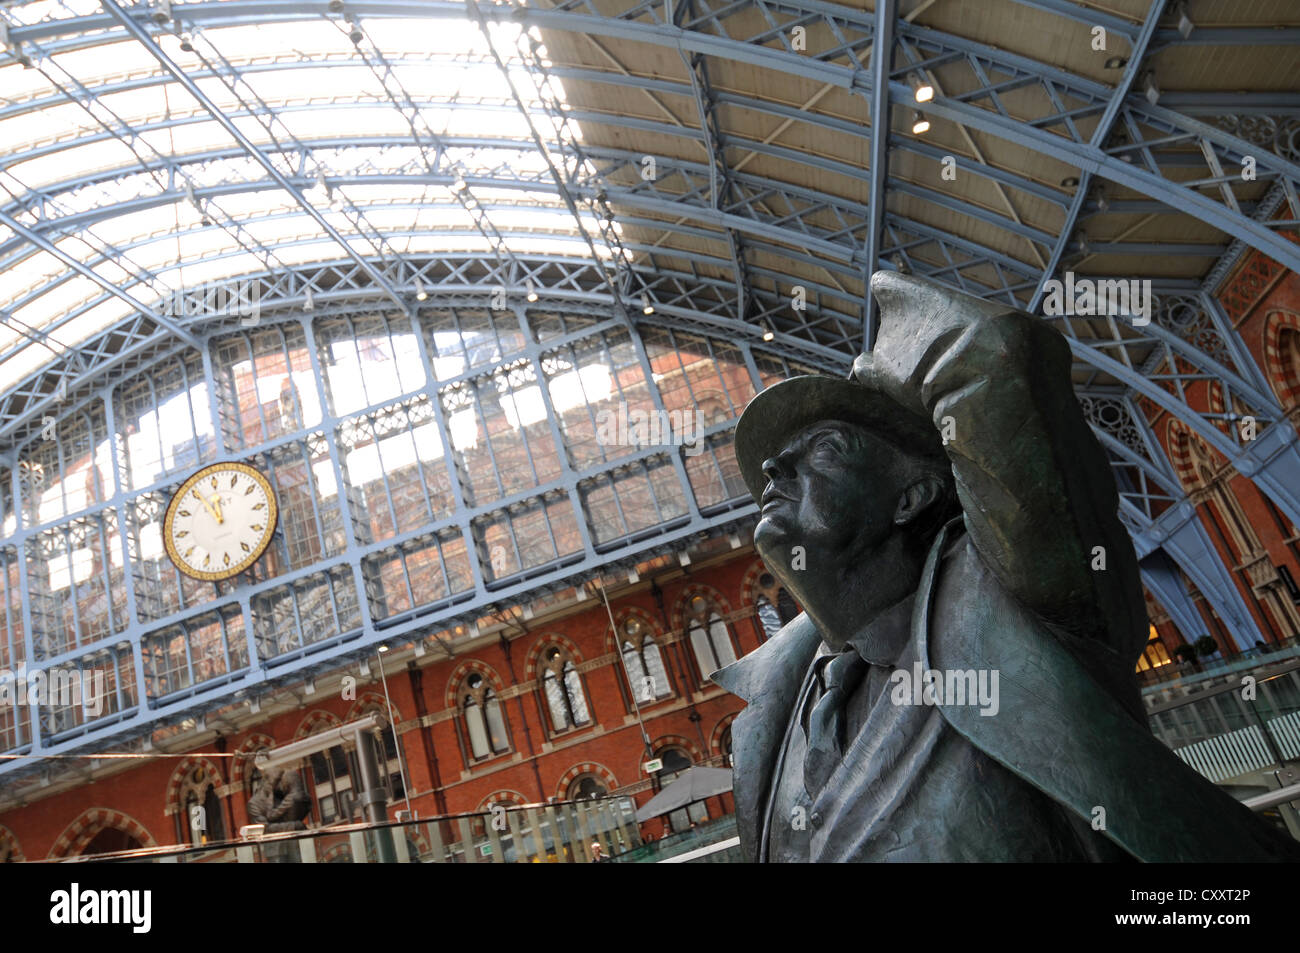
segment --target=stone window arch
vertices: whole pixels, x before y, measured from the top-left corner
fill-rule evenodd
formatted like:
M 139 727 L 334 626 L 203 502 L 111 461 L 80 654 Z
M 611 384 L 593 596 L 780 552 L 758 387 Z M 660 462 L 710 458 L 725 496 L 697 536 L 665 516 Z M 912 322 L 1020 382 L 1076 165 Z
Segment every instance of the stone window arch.
M 622 669 L 630 692 L 638 705 L 651 703 L 673 696 L 674 690 L 661 644 L 655 637 L 654 628 L 648 621 L 637 614 L 630 614 L 620 621 L 617 636 L 617 647 L 622 660 Z
M 180 780 L 175 802 L 175 819 L 177 831 L 177 843 L 187 843 L 196 847 L 206 843 L 228 839 L 226 828 L 223 803 L 218 789 L 222 787 L 221 779 L 209 762 L 200 761 L 187 768 Z
M 1269 313 L 1266 318 L 1264 331 L 1265 341 L 1264 352 L 1266 373 L 1270 384 L 1284 409 L 1290 410 L 1300 406 L 1300 314 L 1280 310 Z
M 572 656 L 568 649 L 558 644 L 549 644 L 542 650 L 539 662 L 539 678 L 552 732 L 557 733 L 590 724 L 591 718 L 582 681 Z
M 461 681 L 457 692 L 459 713 L 466 740 L 467 759 L 472 762 L 487 760 L 512 750 L 504 709 L 492 684 L 480 672 L 469 672 Z
M 730 627 L 725 620 L 716 601 L 705 592 L 698 592 L 687 597 L 685 607 L 687 641 L 691 647 L 702 683 L 707 684 L 709 675 L 737 660 L 736 644 Z

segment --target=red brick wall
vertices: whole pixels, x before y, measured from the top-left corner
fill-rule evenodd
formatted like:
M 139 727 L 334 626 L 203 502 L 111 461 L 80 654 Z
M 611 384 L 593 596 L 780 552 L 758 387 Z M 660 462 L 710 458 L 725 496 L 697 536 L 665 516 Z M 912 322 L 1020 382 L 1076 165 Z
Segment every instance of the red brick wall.
M 612 787 L 631 788 L 639 804 L 653 795 L 640 767 L 644 757 L 641 733 L 627 698 L 603 603 L 593 598 L 581 611 L 548 622 L 528 623 L 529 632 L 512 637 L 509 652 L 496 640 L 451 659 L 439 659 L 414 672 L 388 671 L 388 684 L 406 757 L 411 801 L 421 816 L 477 810 L 497 792 L 513 792 L 529 803 L 564 795 L 568 782 L 590 770 Z M 612 603 L 616 619 L 632 609 L 651 623 L 675 688 L 672 697 L 640 706 L 653 747 L 668 739 L 688 750 L 695 761 L 719 757 L 723 730 L 743 704 L 717 687 L 701 687 L 688 642 L 671 640 L 684 627 L 684 598 L 703 587 L 713 594 L 742 655 L 760 644 L 752 604 L 754 579 L 760 564 L 749 548 L 664 583 L 662 612 L 646 580 Z M 160 845 L 178 842 L 178 782 L 196 762 L 193 757 L 155 757 L 115 776 L 49 797 L 0 815 L 0 835 L 8 827 L 28 859 L 46 857 L 59 842 L 65 847 L 98 824 L 142 831 Z M 306 705 L 204 746 L 202 752 L 250 752 L 270 740 L 282 744 L 334 722 L 357 718 L 368 703 L 383 703 L 382 686 L 373 667 L 371 679 L 358 679 L 354 700 L 340 697 L 340 675 L 318 679 Z M 453 707 L 455 684 L 473 666 L 500 690 L 511 742 L 509 753 L 467 765 Z M 549 730 L 540 689 L 534 686 L 540 649 L 554 638 L 567 647 L 578 665 L 591 717 L 591 724 L 556 735 Z M 219 790 L 231 834 L 247 821 L 243 763 L 233 757 L 208 758 L 222 782 Z M 708 810 L 716 814 L 719 801 L 711 798 Z M 723 798 L 725 811 L 733 810 L 730 798 Z M 438 652 L 432 647 L 421 663 Z M 690 721 L 692 707 L 700 721 Z

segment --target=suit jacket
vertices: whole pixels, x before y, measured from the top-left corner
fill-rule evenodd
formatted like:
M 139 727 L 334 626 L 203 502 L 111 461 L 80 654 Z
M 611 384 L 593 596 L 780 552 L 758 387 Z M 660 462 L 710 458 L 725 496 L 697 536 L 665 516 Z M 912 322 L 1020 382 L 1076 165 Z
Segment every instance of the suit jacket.
M 987 572 L 968 537 L 955 527 L 934 546 L 917 597 L 910 637 L 924 668 L 999 671 L 999 714 L 987 718 L 973 705 L 939 705 L 944 718 L 970 743 L 1090 826 L 1133 858 L 1145 861 L 1231 861 L 1300 860 L 1300 844 L 1281 834 L 1186 765 L 1151 734 L 1144 717 L 1136 718 L 1074 653 L 1087 647 L 1069 645 L 1010 597 Z M 751 861 L 758 858 L 770 823 L 771 795 L 786 729 L 822 639 L 807 614 L 801 614 L 759 649 L 713 675 L 713 680 L 749 703 L 733 724 L 734 794 L 742 850 Z M 861 736 L 846 743 L 845 769 L 832 776 L 827 801 L 845 806 L 872 780 L 854 754 L 870 747 L 872 740 Z M 856 843 L 832 825 L 812 841 L 813 861 L 855 860 Z
M 1085 821 L 1104 825 L 1104 836 L 1140 860 L 1233 860 L 1300 859 L 1300 847 L 1193 771 L 1150 734 L 1133 670 L 1149 631 L 1132 542 L 1118 518 L 1118 495 L 1107 459 L 1084 419 L 1071 385 L 1069 345 L 1044 321 L 938 288 L 873 283 L 883 314 L 875 349 L 855 362 L 855 375 L 948 433 L 945 442 L 964 516 L 946 528 L 932 548 L 915 599 L 910 644 L 926 669 L 999 671 L 1001 708 L 995 717 L 982 716 L 975 705 L 942 705 L 943 716 L 969 743 Z M 712 676 L 716 682 L 749 702 L 733 727 L 736 802 L 742 846 L 752 859 L 758 856 L 773 778 L 787 726 L 822 636 L 803 614 L 758 650 Z M 849 803 L 871 778 L 860 764 L 831 778 L 833 804 Z M 845 837 L 813 837 L 813 859 L 854 859 Z M 846 740 L 846 763 L 868 748 L 866 739 Z

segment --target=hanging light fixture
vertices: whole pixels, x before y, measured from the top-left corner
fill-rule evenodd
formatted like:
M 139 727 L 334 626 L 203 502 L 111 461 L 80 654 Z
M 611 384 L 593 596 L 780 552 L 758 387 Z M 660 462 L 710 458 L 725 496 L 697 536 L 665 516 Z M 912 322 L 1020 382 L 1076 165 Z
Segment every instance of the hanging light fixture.
M 911 130 L 914 135 L 921 135 L 929 131 L 931 125 L 928 119 L 919 111 L 914 111 Z
M 533 302 L 537 301 L 539 297 L 534 285 L 532 279 L 528 279 L 527 283 L 527 292 L 526 297 L 529 302 Z
M 909 83 L 912 87 L 914 92 L 914 97 L 916 102 L 930 102 L 934 97 L 934 88 L 930 83 L 925 80 L 921 74 L 914 73 L 908 75 Z
M 315 307 L 313 294 L 309 285 L 305 292 L 303 307 L 303 311 L 308 312 L 313 311 Z
M 765 322 L 760 325 L 762 333 L 762 341 L 769 342 L 774 339 L 774 332 L 770 326 Z
M 419 301 L 423 301 L 428 298 L 428 294 L 418 276 L 415 281 L 416 295 L 416 299 Z
M 649 300 L 648 295 L 644 294 L 641 296 L 642 310 L 643 314 L 650 315 L 654 313 L 654 309 Z

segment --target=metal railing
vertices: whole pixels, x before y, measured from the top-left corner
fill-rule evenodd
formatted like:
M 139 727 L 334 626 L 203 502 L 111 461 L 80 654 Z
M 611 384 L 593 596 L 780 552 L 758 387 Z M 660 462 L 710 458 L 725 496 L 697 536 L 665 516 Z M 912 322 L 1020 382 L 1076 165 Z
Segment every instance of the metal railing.
M 515 806 L 497 805 L 489 811 L 379 824 L 350 824 L 193 847 L 178 845 L 69 858 L 59 862 L 212 863 L 377 863 L 390 856 L 400 863 L 588 863 L 596 859 L 591 845 L 598 843 L 604 856 L 613 858 L 641 847 L 633 800 L 627 797 L 586 799 Z

